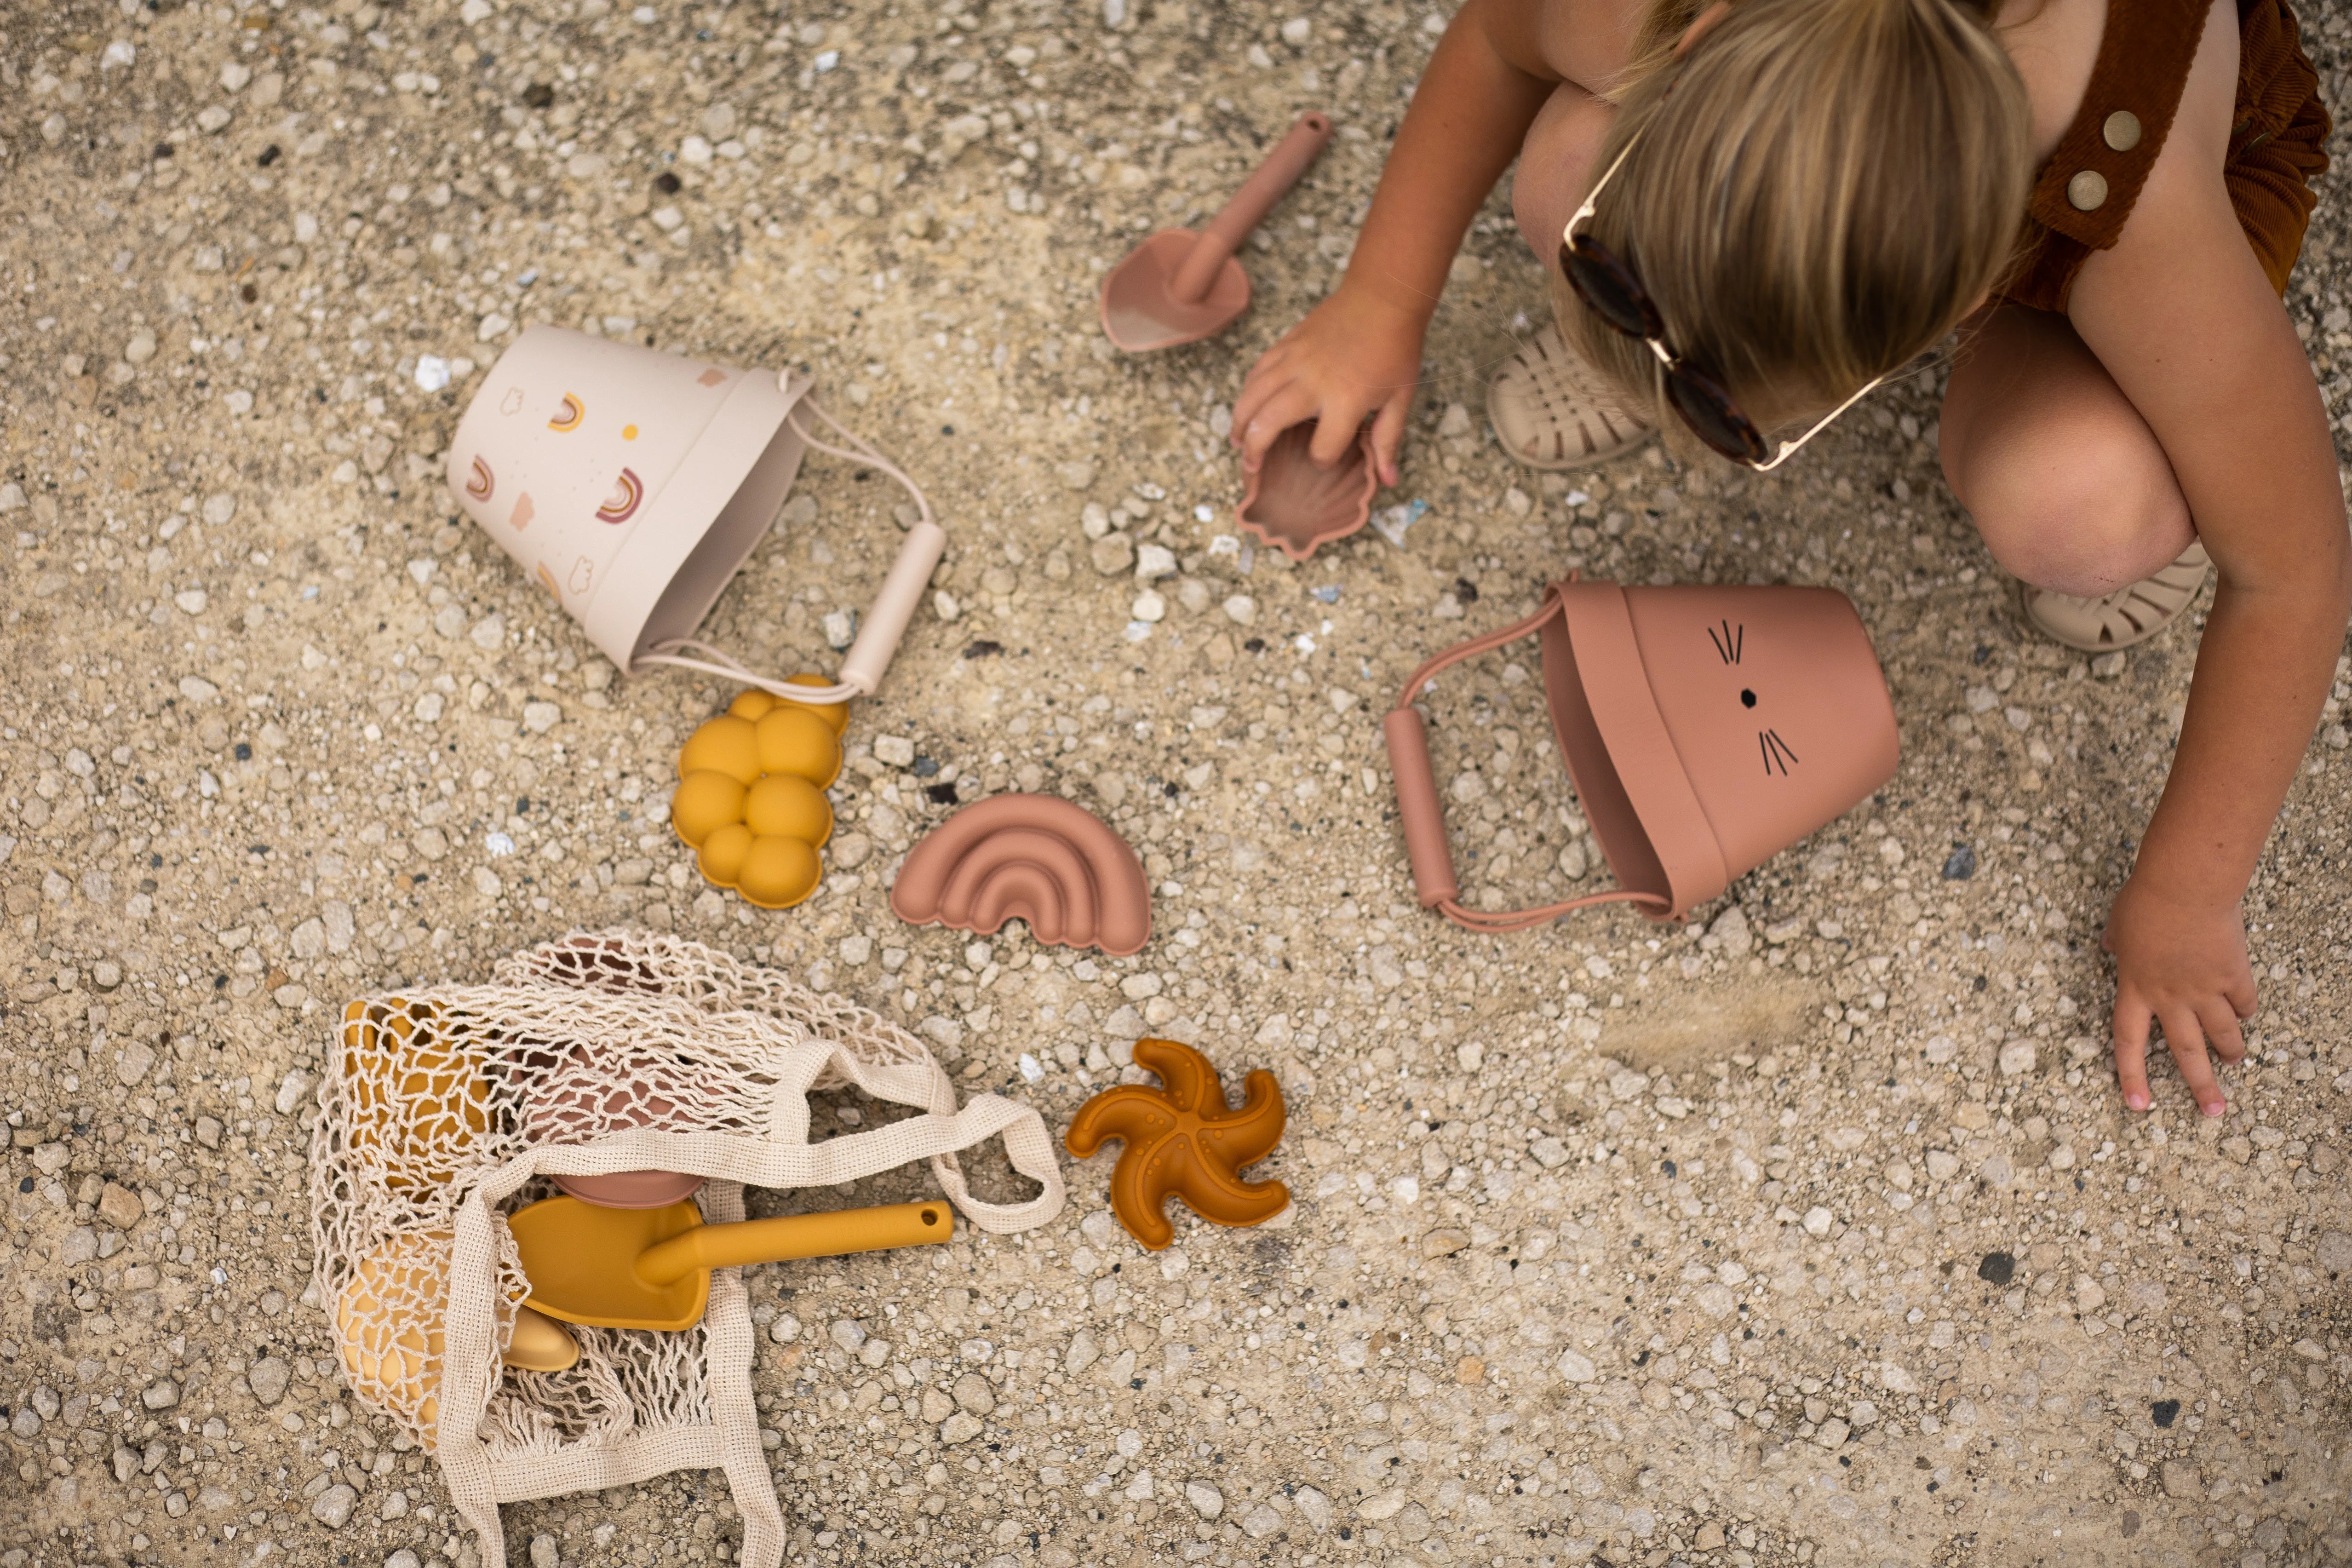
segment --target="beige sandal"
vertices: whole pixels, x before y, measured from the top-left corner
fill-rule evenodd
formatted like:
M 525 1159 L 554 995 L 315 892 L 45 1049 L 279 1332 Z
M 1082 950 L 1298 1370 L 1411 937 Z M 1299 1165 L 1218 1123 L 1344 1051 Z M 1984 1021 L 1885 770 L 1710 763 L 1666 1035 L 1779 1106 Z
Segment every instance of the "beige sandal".
M 1557 325 L 1548 325 L 1514 353 L 1489 384 L 1487 415 L 1507 451 L 1518 461 L 1541 470 L 1562 470 L 1588 466 L 1622 455 L 1648 438 L 1654 426 L 1621 406 L 1596 373 L 1567 345 Z
M 2087 652 L 2101 653 L 2127 647 L 2149 639 L 2182 616 L 2193 603 L 2210 568 L 2210 558 L 2200 540 L 2195 542 L 2175 561 L 2153 575 L 2100 597 L 2082 598 L 2026 586 L 2022 595 L 2022 611 L 2031 625 L 2059 642 Z

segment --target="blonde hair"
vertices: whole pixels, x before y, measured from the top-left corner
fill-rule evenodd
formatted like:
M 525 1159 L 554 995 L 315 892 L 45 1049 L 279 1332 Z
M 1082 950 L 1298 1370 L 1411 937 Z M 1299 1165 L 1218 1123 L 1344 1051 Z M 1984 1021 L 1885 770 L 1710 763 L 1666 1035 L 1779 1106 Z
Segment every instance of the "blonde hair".
M 1833 406 L 1876 375 L 1895 370 L 1942 340 L 2000 280 L 2014 252 L 2032 172 L 2026 92 L 1984 11 L 1969 0 L 1740 0 L 1678 59 L 1675 45 L 1696 8 L 1693 0 L 1659 0 L 1645 21 L 1616 98 L 1619 111 L 1591 171 L 1595 180 L 1635 136 L 1640 139 L 1601 198 L 1587 232 L 1632 268 L 1662 312 L 1667 346 L 1723 383 L 1748 417 L 1766 432 Z M 1672 427 L 1657 363 L 1646 346 L 1612 330 L 1568 287 L 1553 267 L 1555 307 L 1564 333 L 1598 369 Z

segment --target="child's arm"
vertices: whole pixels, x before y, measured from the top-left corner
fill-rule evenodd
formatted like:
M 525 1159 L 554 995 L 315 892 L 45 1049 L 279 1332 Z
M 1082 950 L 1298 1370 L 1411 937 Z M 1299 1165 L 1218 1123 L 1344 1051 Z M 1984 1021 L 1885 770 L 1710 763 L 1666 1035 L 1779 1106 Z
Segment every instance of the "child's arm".
M 1372 441 L 1382 482 L 1397 482 L 1396 456 L 1419 371 L 1423 334 L 1467 225 L 1513 157 L 1555 82 L 1534 47 L 1536 0 L 1467 0 L 1444 32 L 1414 93 L 1339 288 L 1255 363 L 1235 404 L 1233 438 L 1252 470 L 1279 432 L 1307 418 L 1320 420 L 1312 455 L 1326 465 L 1338 461 L 1366 416 L 1377 411 Z
M 2256 1003 L 2239 903 L 2316 723 L 2352 605 L 2352 554 L 2326 414 L 2294 331 L 2244 238 L 2220 175 L 2231 125 L 2238 58 L 2234 7 L 2215 5 L 2179 113 L 2117 247 L 2095 255 L 2080 273 L 2068 310 L 2075 327 L 2160 439 L 2220 574 L 2171 774 L 2145 835 L 2134 872 L 2114 903 L 2105 939 L 2118 963 L 2114 1032 L 2122 1091 L 2135 1110 L 2150 1104 L 2144 1058 L 2151 1020 L 2159 1025 L 2204 1113 L 2219 1116 L 2227 1107 L 2208 1060 L 2208 1049 L 2232 1062 L 2244 1054 L 2239 1026 Z

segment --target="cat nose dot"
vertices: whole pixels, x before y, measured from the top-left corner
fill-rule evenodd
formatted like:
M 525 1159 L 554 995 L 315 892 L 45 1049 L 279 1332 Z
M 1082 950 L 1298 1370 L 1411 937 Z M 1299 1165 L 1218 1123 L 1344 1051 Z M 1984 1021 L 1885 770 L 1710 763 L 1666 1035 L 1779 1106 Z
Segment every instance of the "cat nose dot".
M 1757 703 L 1757 697 L 1753 690 L 1748 689 L 1743 689 L 1740 693 L 1740 699 L 1744 707 L 1753 709 Z

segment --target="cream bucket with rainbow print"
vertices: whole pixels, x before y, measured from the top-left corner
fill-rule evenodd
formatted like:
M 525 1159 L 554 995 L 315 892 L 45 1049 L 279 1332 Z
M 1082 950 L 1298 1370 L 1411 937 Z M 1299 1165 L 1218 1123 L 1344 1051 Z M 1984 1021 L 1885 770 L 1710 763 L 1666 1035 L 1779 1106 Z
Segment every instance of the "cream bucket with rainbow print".
M 797 700 L 845 700 L 875 689 L 946 545 L 923 493 L 903 473 L 815 406 L 808 377 L 741 370 L 544 324 L 528 329 L 493 365 L 461 420 L 448 453 L 447 482 L 460 507 L 582 625 L 591 641 L 625 674 L 665 664 L 708 671 L 781 692 L 782 680 L 754 672 L 693 637 L 705 616 L 775 520 L 811 447 L 875 466 L 906 485 L 920 510 L 832 688 L 791 687 Z M 848 444 L 836 447 L 815 435 L 818 421 Z

